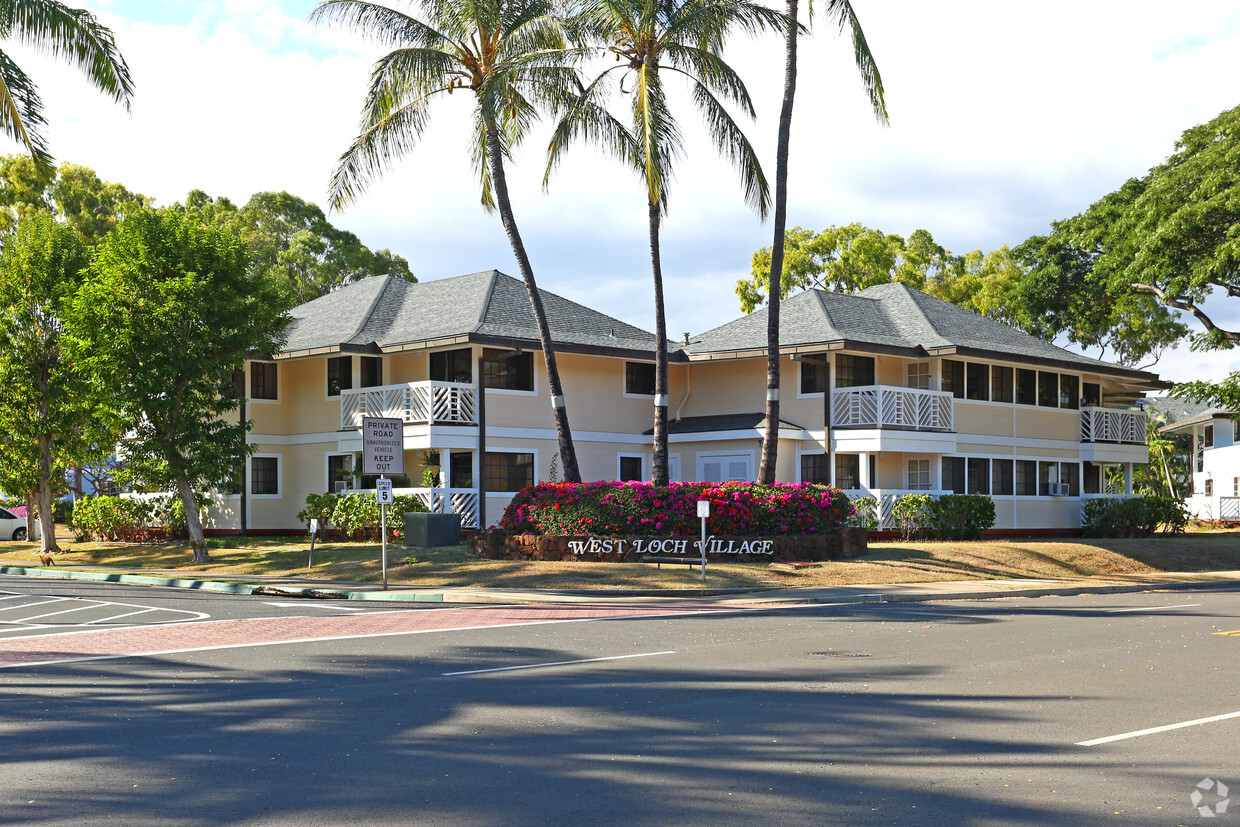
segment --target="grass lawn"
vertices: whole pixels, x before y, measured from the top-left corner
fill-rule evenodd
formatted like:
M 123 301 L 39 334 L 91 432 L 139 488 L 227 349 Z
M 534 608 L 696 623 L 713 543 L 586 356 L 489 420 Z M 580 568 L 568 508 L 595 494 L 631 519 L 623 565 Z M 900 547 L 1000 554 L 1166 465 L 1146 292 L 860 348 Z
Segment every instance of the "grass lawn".
M 1122 577 L 1164 571 L 1240 570 L 1240 530 L 1217 530 L 1141 539 L 1037 541 L 1015 540 L 964 542 L 874 542 L 866 556 L 793 572 L 776 571 L 761 563 L 708 563 L 707 587 L 762 587 L 900 583 L 986 578 L 1065 578 L 1095 575 Z M 218 576 L 260 574 L 371 582 L 380 580 L 380 546 L 375 543 L 316 543 L 313 569 L 306 570 L 309 543 L 304 537 L 235 537 L 210 540 L 213 563 L 194 565 L 188 547 L 182 543 L 142 545 L 62 541 L 65 553 L 57 556 L 58 565 L 130 567 L 174 572 L 205 571 Z M 657 567 L 647 564 L 493 561 L 476 558 L 465 546 L 413 550 L 389 545 L 389 582 L 436 587 L 601 589 L 606 588 L 702 588 L 698 570 L 683 566 Z M 37 565 L 37 543 L 0 543 L 0 565 Z

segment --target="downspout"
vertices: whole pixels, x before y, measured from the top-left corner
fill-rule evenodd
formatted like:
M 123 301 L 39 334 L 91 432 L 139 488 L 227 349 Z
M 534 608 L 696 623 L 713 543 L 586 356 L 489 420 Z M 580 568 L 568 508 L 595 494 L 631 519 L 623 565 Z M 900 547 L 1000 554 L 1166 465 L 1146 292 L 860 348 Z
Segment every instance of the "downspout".
M 487 529 L 486 506 L 485 471 L 485 456 L 486 446 L 485 385 L 483 371 L 483 357 L 481 347 L 478 351 L 475 369 L 476 383 L 478 391 L 478 429 L 477 472 L 475 482 L 475 487 L 478 493 L 478 524 L 479 531 Z

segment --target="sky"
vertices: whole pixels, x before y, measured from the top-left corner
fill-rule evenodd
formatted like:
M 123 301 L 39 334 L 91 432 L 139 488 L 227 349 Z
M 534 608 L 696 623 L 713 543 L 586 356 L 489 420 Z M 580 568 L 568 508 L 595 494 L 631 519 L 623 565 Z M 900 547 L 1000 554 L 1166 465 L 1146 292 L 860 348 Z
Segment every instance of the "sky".
M 1182 131 L 1240 103 L 1240 8 L 1231 0 L 1183 0 L 1174 6 L 1142 0 L 1046 0 L 1037 4 L 963 0 L 853 0 L 884 81 L 890 124 L 883 128 L 873 117 L 852 60 L 851 44 L 825 23 L 803 41 L 790 162 L 789 224 L 815 229 L 855 222 L 905 236 L 922 227 L 953 253 L 1015 245 L 1071 215 L 1167 158 Z M 285 190 L 327 208 L 327 185 L 334 163 L 355 135 L 370 66 L 382 52 L 355 35 L 305 22 L 313 3 L 290 0 L 73 0 L 112 28 L 135 81 L 136 94 L 129 114 L 92 89 L 73 71 L 36 54 L 11 52 L 40 84 L 54 156 L 94 168 L 101 176 L 170 205 L 196 188 L 243 203 L 256 191 Z M 540 286 L 650 331 L 654 326 L 644 190 L 636 177 L 584 145 L 572 149 L 544 192 L 541 184 L 550 125 L 545 124 L 518 150 L 508 171 L 514 208 Z M 469 96 L 456 95 L 440 101 L 425 139 L 347 209 L 328 217 L 374 249 L 387 247 L 406 258 L 421 281 L 494 268 L 516 275 L 518 270 L 498 218 L 481 210 L 477 177 L 469 164 Z M 692 107 L 681 107 L 687 149 L 677 165 L 661 240 L 669 336 L 702 332 L 740 315 L 734 284 L 749 275 L 752 253 L 771 242 L 772 228 L 745 206 L 737 176 L 705 138 Z M 783 80 L 782 41 L 770 37 L 730 41 L 725 57 L 743 77 L 759 111 L 744 129 L 773 177 L 776 123 Z M 1182 348 L 1168 353 L 1151 369 L 1172 380 L 1217 379 L 1240 368 L 1240 350 L 1193 354 Z M 1233 299 L 1208 303 L 1221 325 L 1240 329 L 1240 303 Z

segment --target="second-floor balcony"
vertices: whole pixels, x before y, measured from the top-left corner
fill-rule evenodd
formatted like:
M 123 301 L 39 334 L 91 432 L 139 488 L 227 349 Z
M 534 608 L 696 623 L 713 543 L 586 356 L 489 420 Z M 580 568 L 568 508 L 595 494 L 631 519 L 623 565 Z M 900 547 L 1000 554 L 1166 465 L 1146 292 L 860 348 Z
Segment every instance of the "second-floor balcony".
M 1143 445 L 1147 442 L 1146 431 L 1146 413 L 1137 410 L 1084 407 L 1081 411 L 1081 443 L 1094 443 L 1098 442 Z
M 953 427 L 953 398 L 952 393 L 881 385 L 866 386 L 836 389 L 832 391 L 831 425 L 835 428 L 888 428 L 927 431 L 951 431 Z
M 437 424 L 478 425 L 478 388 L 469 384 L 429 381 L 346 390 L 340 393 L 341 429 L 360 428 L 363 417 L 397 418 L 408 424 Z

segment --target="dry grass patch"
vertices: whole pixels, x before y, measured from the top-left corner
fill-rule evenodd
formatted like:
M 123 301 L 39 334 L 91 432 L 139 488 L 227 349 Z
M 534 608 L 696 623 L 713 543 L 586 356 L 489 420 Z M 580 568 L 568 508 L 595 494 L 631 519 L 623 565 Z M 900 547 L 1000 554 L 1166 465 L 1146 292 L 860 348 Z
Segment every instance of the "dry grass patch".
M 1040 541 L 1024 540 L 961 542 L 876 542 L 865 557 L 792 572 L 777 572 L 764 563 L 708 563 L 708 581 L 703 585 L 697 568 L 643 564 L 482 560 L 463 546 L 414 550 L 389 545 L 389 582 L 437 588 L 492 588 L 567 589 L 821 586 L 982 579 L 1030 578 L 1047 579 L 1101 576 L 1120 578 L 1166 571 L 1240 570 L 1240 531 L 1232 530 L 1138 539 Z M 253 537 L 212 539 L 213 563 L 193 565 L 185 544 L 124 545 L 113 543 L 64 543 L 65 553 L 56 558 L 61 565 L 122 567 L 176 573 L 203 571 L 219 576 L 272 575 L 373 583 L 381 578 L 378 543 L 316 543 L 313 569 L 306 568 L 309 543 L 305 538 Z M 37 543 L 0 543 L 0 564 L 37 566 Z

